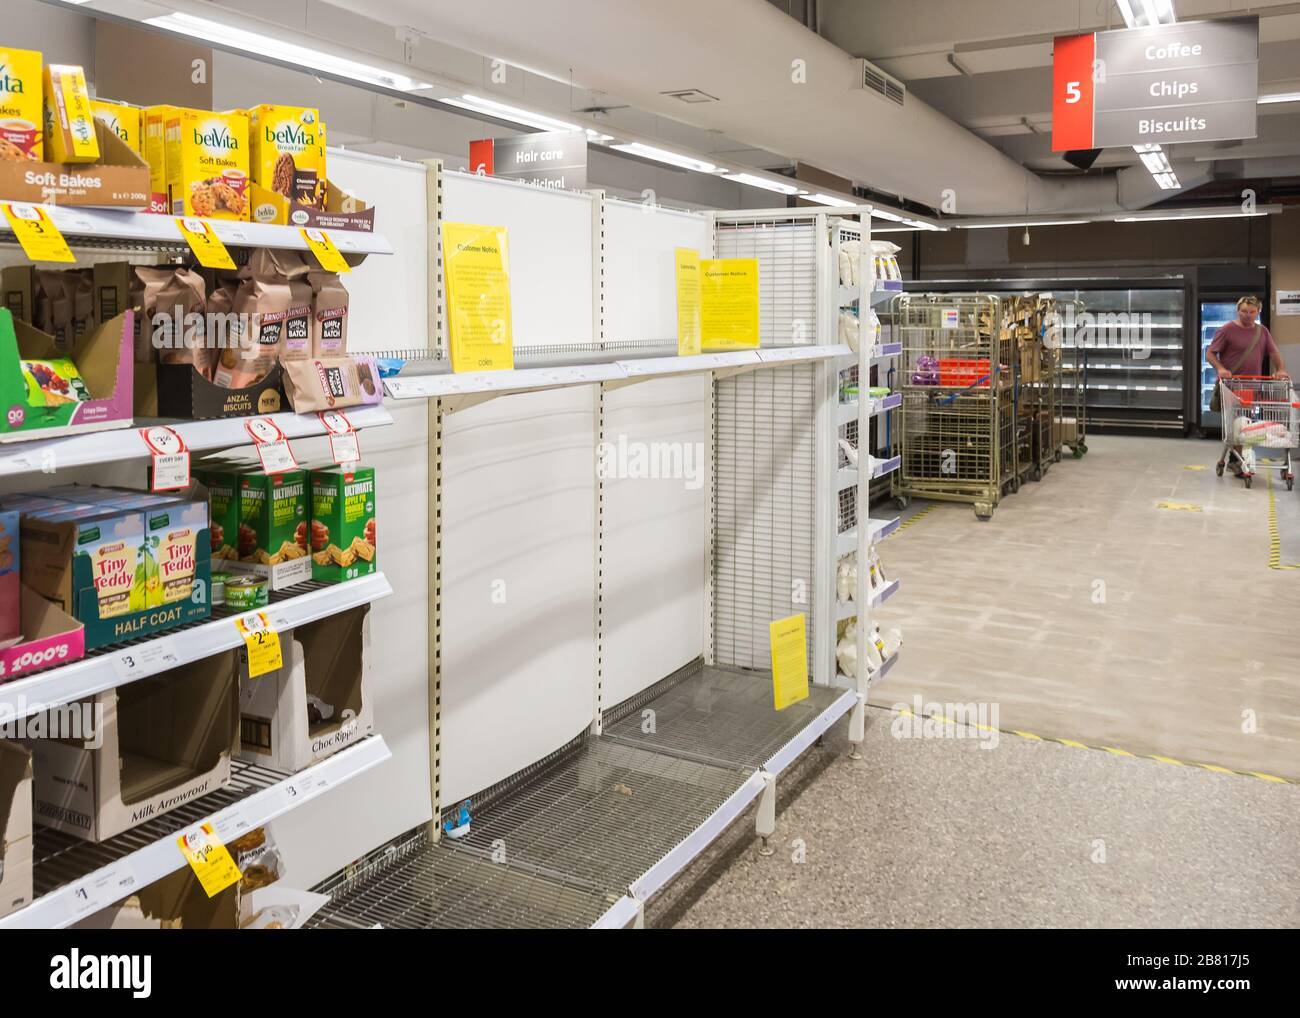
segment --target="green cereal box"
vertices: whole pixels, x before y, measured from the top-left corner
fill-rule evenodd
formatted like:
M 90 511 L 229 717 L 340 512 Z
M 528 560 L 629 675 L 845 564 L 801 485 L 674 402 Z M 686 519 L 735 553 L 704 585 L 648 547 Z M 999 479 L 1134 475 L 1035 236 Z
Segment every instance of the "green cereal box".
M 311 526 L 312 580 L 328 582 L 339 582 L 374 573 L 377 569 L 376 534 L 376 494 L 374 469 L 333 466 L 311 471 Z
M 254 469 L 239 475 L 239 516 L 235 547 L 239 562 L 272 566 L 307 556 L 307 517 L 306 472 L 300 469 L 271 475 Z

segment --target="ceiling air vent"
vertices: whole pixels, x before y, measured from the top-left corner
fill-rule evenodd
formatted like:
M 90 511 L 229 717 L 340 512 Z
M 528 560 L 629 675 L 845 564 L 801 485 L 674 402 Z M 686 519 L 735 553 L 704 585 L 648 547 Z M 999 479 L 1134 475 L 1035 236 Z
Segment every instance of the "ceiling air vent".
M 861 86 L 865 90 L 877 93 L 892 102 L 900 106 L 904 105 L 905 94 L 906 90 L 903 84 L 874 65 L 864 59 L 859 61 L 861 68 Z
M 718 97 L 709 94 L 697 89 L 684 89 L 661 92 L 660 94 L 674 98 L 686 103 L 694 104 L 718 101 Z

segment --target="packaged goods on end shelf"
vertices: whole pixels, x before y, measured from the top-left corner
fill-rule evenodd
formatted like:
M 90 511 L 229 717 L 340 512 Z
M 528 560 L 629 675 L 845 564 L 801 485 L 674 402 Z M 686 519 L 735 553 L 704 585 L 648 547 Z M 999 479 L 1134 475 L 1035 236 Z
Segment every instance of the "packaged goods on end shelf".
M 377 572 L 375 471 L 368 467 L 326 467 L 272 474 L 254 468 L 198 464 L 193 471 L 209 490 L 211 549 L 213 560 L 230 571 L 254 573 L 275 591 L 308 580 L 340 582 Z M 267 587 L 224 581 L 224 600 L 232 607 L 256 607 L 248 601 L 265 600 Z
M 0 574 L 1 629 L 20 640 L 38 635 L 22 632 L 29 597 L 44 597 L 83 629 L 84 647 L 91 649 L 209 617 L 210 567 L 207 500 L 199 488 L 183 495 L 159 495 L 119 489 L 68 484 L 32 495 L 7 495 L 0 498 L 0 526 L 21 536 L 14 562 L 22 586 L 13 591 L 4 586 L 6 577 Z
M 901 249 L 898 245 L 885 241 L 871 241 L 872 255 L 872 277 L 876 282 L 893 281 L 902 281 L 901 271 L 897 258 L 897 254 Z
M 838 260 L 838 272 L 841 285 L 848 286 L 857 286 L 860 282 L 860 261 L 863 250 L 861 240 L 849 240 L 841 243 L 839 247 Z
M 865 330 L 867 342 L 866 353 L 870 357 L 878 347 L 881 333 L 881 324 L 878 316 L 874 310 L 869 308 L 861 314 L 854 308 L 845 308 L 840 311 L 839 320 L 839 342 L 849 346 L 855 353 L 860 352 L 861 335 Z
M 869 680 L 879 672 L 885 663 L 898 652 L 902 644 L 902 635 L 900 629 L 892 628 L 883 635 L 878 623 L 873 622 L 866 641 L 867 658 L 866 667 Z M 840 674 L 853 680 L 858 677 L 858 661 L 857 650 L 858 620 L 850 619 L 840 625 L 840 638 L 837 644 L 837 661 Z
M 858 579 L 857 572 L 857 555 L 855 551 L 840 558 L 837 569 L 837 594 L 840 600 L 844 602 L 855 600 Z M 884 574 L 878 553 L 873 546 L 870 550 L 869 572 L 867 589 L 869 597 L 874 595 L 888 586 L 888 581 Z

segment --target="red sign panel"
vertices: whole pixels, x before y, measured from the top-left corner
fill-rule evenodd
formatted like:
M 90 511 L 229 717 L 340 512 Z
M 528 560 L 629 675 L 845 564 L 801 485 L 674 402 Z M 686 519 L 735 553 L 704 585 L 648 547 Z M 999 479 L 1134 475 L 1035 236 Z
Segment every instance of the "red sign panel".
M 1053 70 L 1053 117 L 1052 146 L 1054 152 L 1094 148 L 1093 136 L 1095 97 L 1093 71 L 1096 47 L 1096 34 L 1089 33 L 1081 35 L 1057 37 L 1054 43 Z
M 492 176 L 494 171 L 494 139 L 470 141 L 470 161 L 469 168 L 471 172 Z

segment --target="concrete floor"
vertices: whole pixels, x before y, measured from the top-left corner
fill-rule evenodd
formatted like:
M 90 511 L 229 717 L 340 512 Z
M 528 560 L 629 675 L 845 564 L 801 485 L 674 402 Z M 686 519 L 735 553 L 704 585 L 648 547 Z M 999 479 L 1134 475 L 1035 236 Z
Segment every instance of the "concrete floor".
M 881 624 L 902 626 L 903 658 L 871 700 L 885 707 L 921 695 L 924 701 L 997 704 L 1001 727 L 1286 777 L 1300 777 L 1300 571 L 1270 569 L 1269 491 L 1261 478 L 1249 492 L 1236 479 L 1215 477 L 1218 443 L 1197 440 L 1096 436 L 1085 459 L 1055 464 L 1044 480 L 1003 501 L 989 522 L 978 522 L 969 507 L 947 503 L 885 541 L 880 552 L 887 571 L 904 579 L 900 593 L 880 609 Z M 1274 481 L 1273 500 L 1279 520 L 1283 562 L 1300 562 L 1300 495 Z
M 1004 736 L 991 751 L 974 738 L 898 739 L 891 736 L 892 713 L 874 709 L 861 761 L 847 759 L 846 725 L 839 723 L 782 783 L 774 856 L 759 856 L 750 817 L 740 823 L 647 910 L 650 925 L 690 928 L 784 927 L 1168 927 L 1293 928 L 1300 924 L 1300 786 L 1116 756 L 1104 752 Z
M 966 506 L 943 505 L 886 541 L 881 552 L 888 574 L 903 577 L 903 589 L 880 611 L 883 622 L 904 627 L 903 658 L 874 695 L 863 761 L 849 761 L 843 722 L 782 781 L 775 856 L 759 857 L 749 821 L 738 824 L 649 909 L 652 925 L 693 927 L 884 926 L 1187 926 L 1294 927 L 1300 923 L 1300 786 L 1007 735 L 985 749 L 990 733 L 950 725 L 939 738 L 893 738 L 893 703 L 974 703 L 999 708 L 995 727 L 1243 771 L 1300 778 L 1300 670 L 1295 655 L 1300 571 L 1268 568 L 1272 550 L 1279 564 L 1300 563 L 1300 496 L 1275 483 L 1276 548 L 1270 537 L 1270 497 L 1262 479 L 1252 491 L 1213 472 L 1219 446 L 1210 442 L 1100 436 L 1083 460 L 1057 463 L 1041 484 L 1030 484 L 982 524 Z

